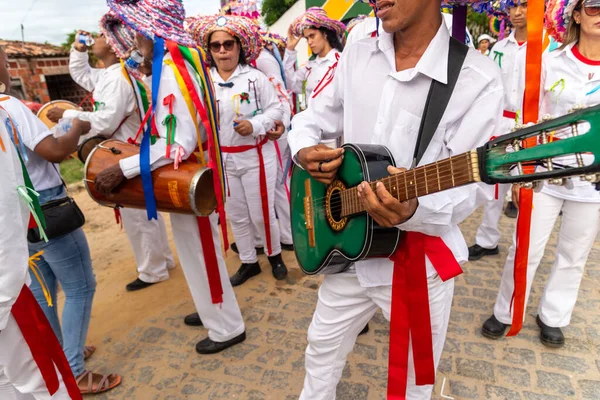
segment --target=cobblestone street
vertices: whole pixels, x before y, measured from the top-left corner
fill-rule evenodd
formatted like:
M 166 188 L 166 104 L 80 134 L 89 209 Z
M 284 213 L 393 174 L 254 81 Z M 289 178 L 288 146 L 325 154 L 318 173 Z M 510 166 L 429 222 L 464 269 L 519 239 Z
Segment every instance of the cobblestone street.
M 123 375 L 123 384 L 116 390 L 94 398 L 101 400 L 108 399 L 146 400 L 205 399 L 290 400 L 299 398 L 304 376 L 304 355 L 307 331 L 317 299 L 320 278 L 304 276 L 295 264 L 293 253 L 284 254 L 291 271 L 286 281 L 278 282 L 272 277 L 266 258 L 262 256 L 263 273 L 235 290 L 247 325 L 247 341 L 214 356 L 200 356 L 195 352 L 194 345 L 206 336 L 206 330 L 183 325 L 183 317 L 194 310 L 181 267 L 172 271 L 170 280 L 136 293 L 125 292 L 125 285 L 136 277 L 134 260 L 125 235 L 114 222 L 112 210 L 96 206 L 84 191 L 74 196 L 87 216 L 86 232 L 91 248 L 98 284 L 88 342 L 99 348 L 86 367 L 96 372 L 115 372 Z M 563 349 L 555 350 L 544 347 L 538 339 L 539 330 L 535 322 L 537 304 L 554 258 L 555 234 L 552 238 L 532 292 L 524 328 L 518 337 L 491 341 L 481 336 L 480 325 L 491 315 L 514 222 L 503 217 L 501 253 L 464 266 L 465 274 L 457 279 L 449 332 L 433 398 L 442 399 L 442 385 L 445 380 L 444 395 L 459 399 L 523 399 L 527 400 L 600 399 L 600 244 L 596 243 L 590 257 L 571 324 L 565 331 L 567 343 Z M 370 324 L 371 332 L 359 338 L 346 366 L 338 391 L 338 400 L 385 400 L 387 376 L 388 336 L 389 325 L 379 312 Z M 472 244 L 480 216 L 478 212 L 462 226 L 468 242 Z M 239 258 L 230 250 L 227 261 L 230 274 L 238 268 Z

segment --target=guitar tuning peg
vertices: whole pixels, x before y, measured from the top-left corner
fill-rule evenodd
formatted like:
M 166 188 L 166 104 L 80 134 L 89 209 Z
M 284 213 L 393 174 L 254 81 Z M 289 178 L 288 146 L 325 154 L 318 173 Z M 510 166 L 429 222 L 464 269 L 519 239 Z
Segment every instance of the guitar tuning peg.
M 577 104 L 568 112 L 571 113 L 576 112 L 587 108 L 587 106 L 583 104 Z
M 536 182 L 538 181 L 534 182 L 524 182 L 520 184 L 521 186 L 522 187 L 526 189 L 532 189 L 537 190 L 540 186 L 540 182 Z
M 594 183 L 597 181 L 597 175 L 593 174 L 591 175 L 584 175 L 580 177 L 581 181 L 587 182 Z
M 565 186 L 567 180 L 563 178 L 555 178 L 548 180 L 548 182 L 550 185 L 561 186 Z
M 555 118 L 553 116 L 549 114 L 544 114 L 538 122 L 539 123 L 541 123 L 549 121 Z

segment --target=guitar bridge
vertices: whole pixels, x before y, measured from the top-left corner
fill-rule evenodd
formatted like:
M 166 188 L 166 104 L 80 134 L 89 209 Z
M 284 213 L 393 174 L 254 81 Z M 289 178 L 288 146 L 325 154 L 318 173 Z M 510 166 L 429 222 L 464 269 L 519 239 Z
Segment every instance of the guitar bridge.
M 313 248 L 316 246 L 314 227 L 314 211 L 313 206 L 312 191 L 310 179 L 305 179 L 305 191 L 306 195 L 304 198 L 304 203 L 305 221 L 306 229 L 308 237 L 309 246 Z

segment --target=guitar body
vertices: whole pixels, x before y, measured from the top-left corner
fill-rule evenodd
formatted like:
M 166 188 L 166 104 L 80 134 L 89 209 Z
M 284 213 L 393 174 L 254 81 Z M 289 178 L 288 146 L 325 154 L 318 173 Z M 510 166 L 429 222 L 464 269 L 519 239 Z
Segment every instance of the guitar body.
M 345 218 L 339 217 L 339 196 L 336 197 L 336 188 L 349 188 L 354 187 L 365 181 L 369 182 L 389 176 L 387 166 L 395 166 L 395 159 L 386 147 L 377 145 L 366 145 L 348 144 L 343 146 L 345 150 L 343 162 L 338 172 L 338 180 L 329 186 L 316 181 L 304 170 L 295 165 L 291 181 L 291 222 L 296 256 L 300 267 L 306 274 L 332 274 L 346 271 L 353 262 L 366 258 L 389 257 L 394 253 L 400 241 L 401 231 L 395 228 L 386 228 L 379 226 L 366 212 Z M 307 210 L 307 198 L 312 198 L 312 210 Z

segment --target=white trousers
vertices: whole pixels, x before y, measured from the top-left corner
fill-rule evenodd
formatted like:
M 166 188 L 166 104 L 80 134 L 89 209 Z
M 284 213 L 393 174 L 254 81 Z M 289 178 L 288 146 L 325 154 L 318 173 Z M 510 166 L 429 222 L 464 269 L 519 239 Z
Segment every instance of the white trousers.
M 476 236 L 476 244 L 486 249 L 492 249 L 498 246 L 501 236 L 501 234 L 498 228 L 499 221 L 502 214 L 505 196 L 510 193 L 512 185 L 508 184 L 500 184 L 498 187 L 498 199 L 494 199 L 486 203 L 484 207 L 482 222 L 477 231 Z
M 49 393 L 43 378 L 28 346 L 13 316 L 10 315 L 6 328 L 0 332 L 0 399 L 5 400 L 46 400 L 50 399 L 55 400 L 66 400 L 70 399 L 62 378 L 57 368 L 57 373 L 60 385 L 59 390 L 51 397 Z
M 308 333 L 308 344 L 305 361 L 306 375 L 300 400 L 334 400 L 336 396 L 336 387 L 342 375 L 348 353 L 353 349 L 358 334 L 371 319 L 380 307 L 386 320 L 390 319 L 392 286 L 362 288 L 354 272 L 325 276 L 319 292 L 318 303 Z M 434 361 L 436 370 L 443 351 L 450 314 L 454 287 L 454 279 L 443 283 L 437 274 L 428 279 Z M 407 399 L 412 400 L 430 399 L 434 385 L 416 386 L 412 350 L 409 353 L 409 364 L 407 394 Z
M 278 159 L 277 162 L 277 166 L 278 170 L 275 191 L 275 209 L 279 222 L 281 243 L 290 245 L 293 244 L 290 213 L 290 199 L 288 196 L 288 191 L 290 187 L 290 179 L 288 174 L 284 179 L 285 170 L 291 156 L 290 152 L 288 150 L 289 147 L 286 139 L 280 139 L 278 143 L 282 160 L 281 166 Z
M 128 209 L 120 209 L 124 227 L 132 248 L 136 262 L 139 278 L 146 283 L 156 283 L 169 279 L 169 274 L 168 270 L 174 268 L 175 264 L 171 250 L 169 246 L 166 229 L 163 217 L 159 213 L 158 220 L 148 221 L 146 210 Z
M 551 327 L 564 327 L 569 325 L 587 259 L 600 228 L 600 204 L 569 201 L 542 193 L 534 193 L 532 214 L 525 304 L 527 304 L 533 280 L 537 269 L 545 252 L 545 248 L 561 210 L 563 211 L 562 221 L 559 232 L 555 261 L 539 305 L 538 314 L 543 323 Z M 514 289 L 514 265 L 516 246 L 514 237 L 504 268 L 501 284 L 493 313 L 500 322 L 507 324 L 512 322 L 511 302 Z
M 210 339 L 216 342 L 224 342 L 240 335 L 245 331 L 245 327 L 236 297 L 230 282 L 221 247 L 218 225 L 218 217 L 215 212 L 210 217 L 211 232 L 202 232 L 202 234 L 212 234 L 223 291 L 223 304 L 213 304 L 210 291 L 204 256 L 197 219 L 193 216 L 172 213 L 171 218 L 172 227 L 178 256 L 196 308 Z
M 264 246 L 265 252 L 268 256 L 273 256 L 281 253 L 281 245 L 279 225 L 275 213 L 275 189 L 277 177 L 277 165 L 276 157 L 264 160 L 266 173 L 271 243 L 272 247 L 272 253 L 268 254 L 265 229 L 265 222 L 263 216 L 260 182 L 260 169 L 258 165 L 252 168 L 237 168 L 233 157 L 227 157 L 226 170 L 229 196 L 226 203 L 226 209 L 231 226 L 233 235 L 239 251 L 240 261 L 249 264 L 258 262 L 255 246 L 255 237 L 254 232 L 258 233 Z

